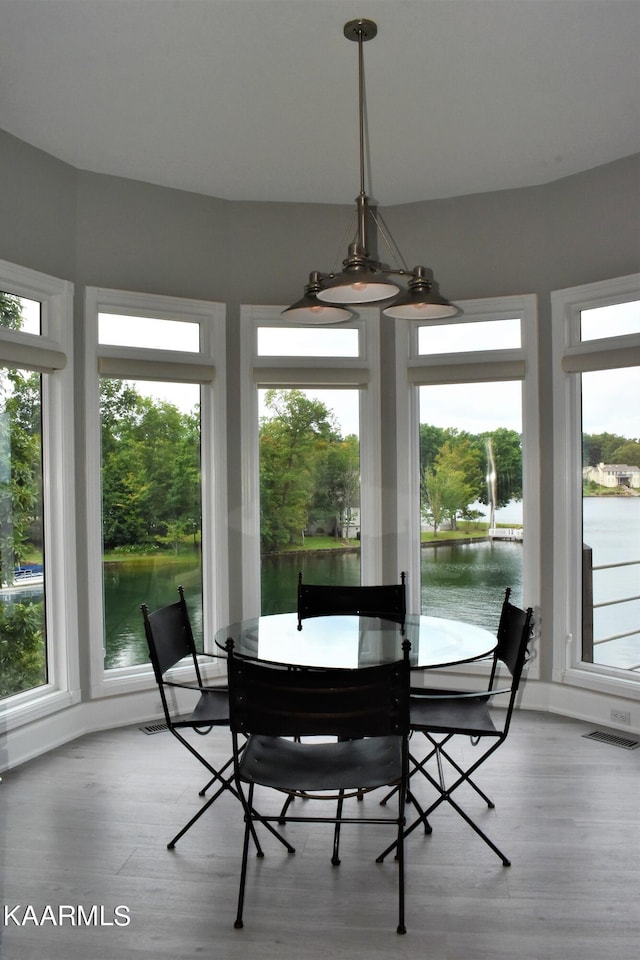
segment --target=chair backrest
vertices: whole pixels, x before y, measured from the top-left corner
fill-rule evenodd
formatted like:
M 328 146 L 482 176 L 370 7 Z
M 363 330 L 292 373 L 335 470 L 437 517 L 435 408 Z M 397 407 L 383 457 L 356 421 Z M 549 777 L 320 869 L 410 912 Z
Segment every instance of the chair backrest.
M 530 607 L 525 611 L 511 604 L 507 599 L 504 603 L 498 632 L 496 656 L 509 670 L 514 681 L 518 683 L 524 666 L 528 658 L 528 644 L 532 637 L 533 623 L 533 612 Z
M 328 668 L 284 669 L 234 656 L 233 641 L 227 640 L 230 717 L 231 730 L 235 734 L 258 734 L 287 737 L 324 735 L 347 739 L 375 736 L 397 735 L 407 737 L 409 729 L 409 641 L 403 641 L 403 659 L 392 663 L 359 669 Z
M 348 614 L 384 618 L 404 625 L 406 614 L 406 597 L 405 572 L 401 576 L 401 582 L 397 584 L 364 586 L 336 585 L 331 586 L 304 583 L 300 572 L 298 576 L 298 630 L 302 629 L 302 621 L 308 618 L 335 615 Z
M 178 590 L 180 600 L 150 613 L 146 604 L 141 605 L 147 643 L 156 681 L 160 689 L 165 715 L 169 713 L 164 691 L 164 676 L 169 669 L 185 658 L 191 657 L 198 685 L 203 685 L 197 658 L 197 652 L 182 586 Z

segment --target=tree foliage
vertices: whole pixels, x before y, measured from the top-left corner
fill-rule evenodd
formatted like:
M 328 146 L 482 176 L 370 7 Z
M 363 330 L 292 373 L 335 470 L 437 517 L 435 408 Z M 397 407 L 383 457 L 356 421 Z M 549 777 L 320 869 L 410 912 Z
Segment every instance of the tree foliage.
M 261 536 L 263 552 L 273 552 L 300 538 L 307 526 L 319 479 L 324 468 L 326 476 L 327 447 L 340 439 L 335 419 L 323 402 L 308 397 L 301 390 L 268 390 L 264 401 L 271 415 L 263 417 L 260 426 L 260 490 Z
M 598 434 L 583 434 L 583 466 L 596 466 L 600 463 L 611 464 L 623 464 L 640 466 L 640 439 L 629 439 L 618 435 L 605 432 Z
M 200 433 L 198 412 L 184 413 L 171 403 L 142 396 L 130 385 L 120 380 L 102 379 L 100 400 L 102 443 L 103 535 L 105 549 L 156 544 L 159 538 L 170 537 L 173 541 L 200 528 Z
M 35 603 L 0 604 L 0 699 L 40 686 L 46 682 L 46 665 L 44 631 L 44 605 L 42 601 Z
M 0 367 L 0 579 L 4 582 L 11 582 L 14 566 L 25 559 L 31 542 L 42 543 L 41 434 L 40 374 L 16 369 Z M 0 326 L 19 330 L 22 323 L 21 306 L 19 298 L 0 292 Z
M 319 462 L 316 480 L 316 487 L 312 507 L 312 511 L 319 525 L 327 529 L 333 528 L 335 536 L 347 539 L 355 533 L 357 512 L 360 500 L 360 467 L 359 444 L 357 436 L 351 435 L 343 439 L 334 439 L 326 445 L 324 455 Z
M 610 464 L 617 463 L 625 463 L 639 465 L 638 454 L 640 443 L 638 439 L 631 439 L 615 434 L 605 432 L 597 434 L 583 434 L 583 466 L 596 466 L 600 463 Z

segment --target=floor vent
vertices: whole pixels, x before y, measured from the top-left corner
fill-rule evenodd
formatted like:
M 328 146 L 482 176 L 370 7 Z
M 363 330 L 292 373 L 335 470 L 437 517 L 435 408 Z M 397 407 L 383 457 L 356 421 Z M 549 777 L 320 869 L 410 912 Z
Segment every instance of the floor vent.
M 150 735 L 168 730 L 167 722 L 159 722 L 146 725 L 139 728 L 144 734 Z
M 606 743 L 620 747 L 624 749 L 631 750 L 638 748 L 640 745 L 640 741 L 627 737 L 616 734 L 608 733 L 600 731 L 593 731 L 592 733 L 582 735 L 586 738 Z

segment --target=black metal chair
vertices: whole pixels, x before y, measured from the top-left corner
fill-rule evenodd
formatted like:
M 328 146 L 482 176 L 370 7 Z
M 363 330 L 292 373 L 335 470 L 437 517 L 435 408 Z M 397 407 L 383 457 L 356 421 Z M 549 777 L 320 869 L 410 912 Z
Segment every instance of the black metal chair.
M 355 615 L 375 617 L 399 623 L 403 631 L 406 615 L 406 576 L 403 571 L 400 576 L 400 583 L 380 585 L 324 585 L 304 583 L 302 572 L 299 572 L 297 596 L 298 630 L 302 630 L 302 620 L 311 618 L 340 615 Z M 334 839 L 333 864 L 339 865 L 336 839 Z M 341 815 L 343 798 L 339 798 L 337 817 Z M 284 805 L 283 812 L 288 809 L 292 798 L 288 798 Z M 362 794 L 357 794 L 358 800 L 362 800 Z
M 203 685 L 199 657 L 218 659 L 215 654 L 197 653 L 183 589 L 178 586 L 179 601 L 150 613 L 146 604 L 141 605 L 146 638 L 168 730 L 211 774 L 211 778 L 199 792 L 201 798 L 212 785 L 218 784 L 218 789 L 168 843 L 167 848 L 173 849 L 178 840 L 197 822 L 226 789 L 238 797 L 231 770 L 233 759 L 231 755 L 220 769 L 216 769 L 181 732 L 187 729 L 206 736 L 214 727 L 229 727 L 229 700 L 227 687 L 207 687 Z M 173 690 L 187 690 L 198 696 L 193 710 L 186 715 L 179 713 L 174 704 Z M 193 668 L 193 681 L 172 679 L 170 672 L 179 664 Z M 251 832 L 259 855 L 263 855 L 254 831 Z M 288 843 L 273 830 L 275 836 L 288 848 Z
M 398 933 L 404 933 L 404 807 L 408 774 L 409 680 L 408 640 L 403 642 L 404 658 L 394 663 L 361 669 L 312 669 L 286 670 L 234 656 L 232 639 L 227 641 L 231 727 L 236 785 L 244 806 L 245 827 L 237 914 L 234 927 L 242 928 L 250 829 L 252 823 L 285 822 L 389 824 L 395 827 L 398 856 Z M 312 801 L 331 799 L 348 791 L 372 790 L 385 785 L 399 785 L 397 817 L 285 816 L 281 813 L 270 817 L 256 813 L 252 803 L 256 784 Z M 304 738 L 335 737 L 331 742 L 300 740 Z M 243 735 L 249 737 L 243 751 L 238 738 Z
M 302 630 L 302 621 L 307 618 L 346 614 L 376 617 L 397 622 L 404 628 L 406 613 L 406 597 L 405 572 L 401 573 L 401 582 L 397 584 L 383 585 L 321 585 L 304 583 L 301 571 L 298 575 L 297 605 L 298 609 L 298 630 Z
M 209 733 L 213 727 L 229 727 L 229 704 L 227 687 L 204 688 L 199 663 L 183 589 L 180 585 L 178 601 L 150 613 L 146 604 L 141 605 L 146 638 L 168 730 L 211 773 L 211 778 L 198 794 L 202 797 L 213 783 L 219 783 L 218 789 L 167 845 L 170 850 L 226 789 L 233 788 L 231 773 L 224 775 L 232 764 L 232 757 L 217 771 L 180 731 L 189 729 L 203 735 Z M 174 705 L 175 699 L 171 692 L 178 689 L 189 690 L 198 695 L 194 709 L 187 715 L 179 713 Z M 168 673 L 178 664 L 193 667 L 193 680 L 189 682 L 169 678 Z
M 503 604 L 487 690 L 468 692 L 411 688 L 411 731 L 423 733 L 430 745 L 427 754 L 418 761 L 412 752 L 410 778 L 421 772 L 438 793 L 437 799 L 424 810 L 419 809 L 419 817 L 405 830 L 405 837 L 422 824 L 428 832 L 432 832 L 427 819 L 443 802 L 448 802 L 508 867 L 511 862 L 456 801 L 451 795 L 464 784 L 469 786 L 492 808 L 496 805 L 473 780 L 472 775 L 499 747 L 507 737 L 523 670 L 529 656 L 528 646 L 533 633 L 533 612 L 531 608 L 524 611 L 510 603 L 508 587 Z M 449 744 L 458 735 L 469 736 L 474 745 L 483 744 L 481 753 L 465 770 L 451 754 Z M 506 702 L 498 723 L 489 710 L 494 697 L 504 697 Z M 501 664 L 511 677 L 509 686 L 497 687 Z M 437 765 L 437 778 L 430 773 L 426 765 L 435 757 Z M 450 783 L 445 780 L 445 763 L 454 772 Z M 379 863 L 395 848 L 393 843 L 378 858 Z

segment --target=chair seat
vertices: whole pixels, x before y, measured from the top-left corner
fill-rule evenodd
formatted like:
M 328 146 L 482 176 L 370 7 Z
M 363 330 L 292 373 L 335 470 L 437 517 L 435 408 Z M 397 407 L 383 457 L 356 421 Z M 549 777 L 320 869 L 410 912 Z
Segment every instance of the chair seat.
M 202 693 L 196 707 L 190 715 L 173 722 L 173 727 L 192 727 L 196 725 L 208 726 L 213 725 L 229 725 L 229 698 L 227 689 L 214 689 Z
M 368 788 L 394 784 L 402 775 L 402 738 L 398 736 L 386 736 L 328 743 L 308 742 L 301 743 L 277 737 L 253 735 L 249 739 L 239 765 L 240 776 L 244 781 L 280 789 L 292 789 L 309 792 L 326 790 Z
M 477 697 L 462 696 L 457 699 L 454 691 L 439 691 L 440 697 L 410 696 L 410 725 L 413 730 L 427 730 L 434 733 L 456 733 L 473 736 L 495 736 L 499 734 L 489 712 L 488 702 L 489 698 L 484 694 Z M 445 696 L 440 696 L 444 692 Z

